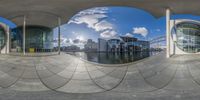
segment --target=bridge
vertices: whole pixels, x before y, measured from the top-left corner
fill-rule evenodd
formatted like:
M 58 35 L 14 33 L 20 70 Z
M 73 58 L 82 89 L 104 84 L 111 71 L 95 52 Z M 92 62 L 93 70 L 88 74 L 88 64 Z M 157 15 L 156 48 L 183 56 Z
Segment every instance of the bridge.
M 166 37 L 164 34 L 163 36 L 159 36 L 154 38 L 149 41 L 150 43 L 150 48 L 157 49 L 163 49 L 166 45 Z

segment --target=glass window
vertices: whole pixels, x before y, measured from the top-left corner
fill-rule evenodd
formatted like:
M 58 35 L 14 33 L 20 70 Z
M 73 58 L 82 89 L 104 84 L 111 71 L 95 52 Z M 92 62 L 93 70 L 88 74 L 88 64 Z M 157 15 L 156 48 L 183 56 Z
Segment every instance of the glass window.
M 48 28 L 49 27 L 37 26 L 26 26 L 25 44 L 26 50 L 27 52 L 30 48 L 34 48 L 38 52 L 43 52 L 43 50 L 49 50 L 53 49 L 53 34 L 52 29 Z M 12 29 L 12 34 L 13 36 L 11 40 L 11 47 L 14 49 L 20 47 L 18 48 L 22 48 L 23 40 L 23 34 L 22 27 L 18 27 L 14 29 Z
M 200 50 L 200 25 L 195 23 L 189 22 L 185 22 L 178 24 L 175 29 L 177 31 L 172 31 L 177 33 L 175 33 L 177 36 L 177 46 L 181 49 L 186 52 L 193 53 L 199 52 Z
M 6 40 L 5 35 L 5 29 L 4 31 L 3 27 L 0 26 L 0 49 L 2 49 L 5 44 L 5 38 Z

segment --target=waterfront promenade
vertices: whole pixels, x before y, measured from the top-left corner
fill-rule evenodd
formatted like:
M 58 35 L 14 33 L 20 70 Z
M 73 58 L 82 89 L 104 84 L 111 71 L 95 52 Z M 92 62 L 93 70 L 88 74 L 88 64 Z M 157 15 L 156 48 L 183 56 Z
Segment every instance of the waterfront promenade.
M 150 99 L 155 100 L 184 100 L 182 99 L 198 100 L 200 93 L 200 55 L 176 55 L 168 59 L 165 57 L 165 53 L 163 53 L 128 64 L 119 64 L 111 65 L 99 64 L 88 62 L 74 56 L 62 53 L 61 55 L 57 55 L 38 57 L 33 57 L 6 55 L 0 55 L 0 99 L 3 100 L 72 100 L 139 100 L 145 100 Z

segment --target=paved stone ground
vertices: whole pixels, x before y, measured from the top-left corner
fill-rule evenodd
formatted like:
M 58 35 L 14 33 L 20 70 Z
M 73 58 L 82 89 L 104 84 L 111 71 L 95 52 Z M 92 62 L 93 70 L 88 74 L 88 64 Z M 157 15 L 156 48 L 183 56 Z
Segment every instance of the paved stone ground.
M 181 100 L 185 99 L 194 100 L 199 100 L 200 96 L 200 55 L 184 55 L 174 56 L 170 59 L 166 59 L 164 53 L 159 55 L 153 56 L 130 64 L 112 65 L 97 64 L 84 61 L 76 57 L 66 54 L 56 55 L 52 56 L 38 57 L 25 57 L 6 55 L 0 55 L 0 100 Z

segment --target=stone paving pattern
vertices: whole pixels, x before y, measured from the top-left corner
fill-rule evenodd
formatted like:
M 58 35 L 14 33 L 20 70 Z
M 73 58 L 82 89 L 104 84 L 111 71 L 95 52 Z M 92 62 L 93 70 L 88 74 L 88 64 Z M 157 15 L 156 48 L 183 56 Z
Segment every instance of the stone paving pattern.
M 164 53 L 131 63 L 127 64 L 117 64 L 113 65 L 103 64 L 98 64 L 85 61 L 71 55 L 66 54 L 62 53 L 61 55 L 57 55 L 40 57 L 24 57 L 8 55 L 0 55 L 0 100 L 134 100 L 180 100 L 186 99 L 193 100 L 199 100 L 200 88 L 200 55 L 177 55 L 167 59 Z

